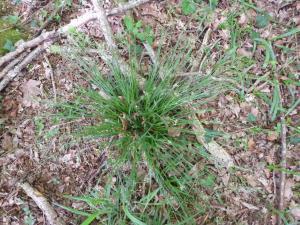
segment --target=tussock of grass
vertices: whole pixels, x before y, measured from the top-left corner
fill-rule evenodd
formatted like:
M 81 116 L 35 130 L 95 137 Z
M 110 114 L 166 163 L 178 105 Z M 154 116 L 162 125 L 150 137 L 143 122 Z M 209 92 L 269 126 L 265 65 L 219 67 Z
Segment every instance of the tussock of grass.
M 98 138 L 106 138 L 113 137 L 114 139 L 110 152 L 115 156 L 112 162 L 113 171 L 119 173 L 125 165 L 130 165 L 129 177 L 134 184 L 130 196 L 135 192 L 138 182 L 145 182 L 137 175 L 141 164 L 146 165 L 149 174 L 153 174 L 152 178 L 164 194 L 170 198 L 174 199 L 170 205 L 173 212 L 180 212 L 180 216 L 176 213 L 176 222 L 191 216 L 190 209 L 196 207 L 195 200 L 196 189 L 191 188 L 198 184 L 195 178 L 190 175 L 192 168 L 201 157 L 200 150 L 187 141 L 192 140 L 190 115 L 195 107 L 206 102 L 221 91 L 224 84 L 217 82 L 209 76 L 196 76 L 191 79 L 181 78 L 177 76 L 184 68 L 189 56 L 183 52 L 177 56 L 174 50 L 166 60 L 160 58 L 161 65 L 151 65 L 146 69 L 141 66 L 141 61 L 135 56 L 130 55 L 129 70 L 124 74 L 116 62 L 112 61 L 110 65 L 110 73 L 106 75 L 102 74 L 96 62 L 85 60 L 81 57 L 70 57 L 84 71 L 91 86 L 88 88 L 78 87 L 77 96 L 73 101 L 57 105 L 60 117 L 66 120 L 76 120 L 80 118 L 90 121 L 92 125 L 81 127 L 75 132 L 85 137 Z M 139 83 L 138 74 L 146 79 L 142 87 Z M 125 210 L 126 218 L 132 221 L 129 210 Z M 105 98 L 99 91 L 106 93 Z M 120 202 L 130 201 L 131 198 Z M 141 215 L 146 221 L 145 215 Z M 120 189 L 124 187 L 119 184 Z

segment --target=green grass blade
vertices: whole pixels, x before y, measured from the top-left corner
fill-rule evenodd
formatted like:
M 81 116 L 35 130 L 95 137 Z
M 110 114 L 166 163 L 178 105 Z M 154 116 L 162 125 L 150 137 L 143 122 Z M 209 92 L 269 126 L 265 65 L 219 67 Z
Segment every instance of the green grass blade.
M 271 39 L 271 41 L 275 41 L 281 39 L 295 34 L 299 32 L 300 32 L 300 28 L 293 28 L 291 29 L 285 33 L 282 34 Z
M 127 217 L 136 225 L 148 225 L 146 224 L 135 217 L 131 214 L 126 206 L 124 207 L 124 211 Z
M 288 110 L 285 114 L 285 116 L 288 116 L 300 103 L 300 98 L 298 98 L 294 103 Z
M 88 225 L 92 223 L 97 217 L 98 216 L 102 213 L 101 212 L 97 212 L 95 213 L 94 213 L 87 217 L 81 224 L 82 225 Z
M 87 213 L 83 211 L 79 210 L 69 207 L 58 204 L 54 204 L 56 205 L 63 209 L 64 209 L 74 214 L 84 216 L 89 216 L 92 214 L 88 213 Z

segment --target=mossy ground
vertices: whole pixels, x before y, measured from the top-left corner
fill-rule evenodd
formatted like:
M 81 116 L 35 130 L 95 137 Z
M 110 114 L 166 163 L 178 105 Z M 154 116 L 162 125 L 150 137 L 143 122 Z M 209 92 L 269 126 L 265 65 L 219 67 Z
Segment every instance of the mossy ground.
M 14 24 L 10 24 L 6 18 L 5 20 L 5 16 L 7 16 L 11 15 L 13 11 L 13 7 L 8 2 L 4 0 L 4 1 L 1 0 L 0 5 L 0 55 L 2 55 L 9 51 L 4 47 L 7 41 L 11 41 L 12 44 L 14 44 L 21 39 L 25 39 L 28 36 L 26 31 L 19 28 L 18 25 Z

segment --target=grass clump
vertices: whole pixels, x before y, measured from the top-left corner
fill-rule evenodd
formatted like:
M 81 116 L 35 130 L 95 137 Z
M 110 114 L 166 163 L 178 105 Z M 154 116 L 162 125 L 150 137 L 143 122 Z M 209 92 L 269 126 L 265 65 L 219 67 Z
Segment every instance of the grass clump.
M 84 119 L 92 125 L 78 127 L 77 132 L 80 136 L 95 138 L 113 138 L 110 149 L 112 173 L 129 170 L 128 175 L 134 184 L 130 194 L 135 193 L 139 183 L 153 180 L 165 196 L 174 200 L 169 205 L 176 218 L 176 221 L 186 220 L 192 214 L 197 206 L 196 200 L 197 190 L 192 188 L 200 184 L 197 180 L 197 176 L 191 175 L 194 166 L 201 158 L 200 149 L 193 145 L 194 136 L 191 131 L 192 122 L 190 118 L 195 108 L 219 93 L 224 83 L 217 82 L 209 76 L 195 76 L 189 78 L 178 76 L 186 67 L 189 58 L 189 54 L 181 50 L 182 54 L 168 53 L 167 61 L 159 57 L 160 65 L 143 66 L 143 60 L 131 55 L 129 57 L 129 68 L 125 71 L 113 60 L 109 66 L 110 72 L 106 74 L 101 73 L 98 64 L 91 59 L 85 60 L 78 55 L 78 48 L 74 57 L 69 55 L 86 75 L 89 86 L 88 88 L 78 87 L 76 99 L 57 106 L 59 116 L 65 120 L 73 120 Z M 147 172 L 143 178 L 139 175 L 140 167 L 145 167 Z M 131 220 L 127 210 L 126 216 Z M 84 45 L 80 46 L 84 52 Z M 142 85 L 140 77 L 144 79 Z M 146 220 L 150 218 L 140 217 Z M 122 185 L 117 186 L 122 189 Z M 170 218 L 169 222 L 175 218 Z

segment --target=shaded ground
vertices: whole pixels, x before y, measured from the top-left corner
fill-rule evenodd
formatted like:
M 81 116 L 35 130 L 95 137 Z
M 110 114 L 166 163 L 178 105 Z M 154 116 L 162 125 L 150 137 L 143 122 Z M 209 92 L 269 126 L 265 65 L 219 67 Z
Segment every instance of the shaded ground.
M 270 109 L 272 105 L 275 77 L 279 76 L 279 80 L 283 85 L 283 105 L 288 109 L 299 98 L 300 40 L 299 33 L 274 41 L 273 48 L 277 62 L 276 69 L 271 72 L 272 60 L 266 62 L 266 47 L 258 41 L 253 41 L 253 35 L 259 34 L 261 39 L 270 40 L 292 28 L 300 28 L 300 4 L 295 1 L 286 3 L 282 2 L 260 1 L 244 4 L 240 2 L 221 1 L 209 11 L 206 3 L 197 3 L 194 11 L 185 16 L 180 1 L 164 1 L 145 5 L 133 12 L 135 18 L 141 20 L 155 31 L 158 41 L 162 27 L 176 41 L 183 31 L 193 44 L 194 59 L 198 59 L 199 55 L 197 51 L 208 28 L 212 29 L 205 55 L 209 60 L 202 67 L 202 72 L 209 71 L 214 62 L 225 51 L 234 49 L 237 63 L 234 68 L 228 68 L 224 73 L 224 79 L 231 73 L 239 74 L 236 91 L 220 95 L 216 101 L 203 108 L 204 113 L 199 116 L 209 134 L 230 153 L 238 167 L 231 172 L 215 167 L 212 163 L 204 161 L 204 169 L 210 171 L 208 177 L 203 186 L 204 213 L 199 218 L 199 224 L 275 224 L 275 202 L 277 191 L 274 187 L 278 179 L 280 143 L 280 131 L 278 114 L 273 121 Z M 75 85 L 84 84 L 82 79 L 70 72 L 66 61 L 55 55 L 46 53 L 29 66 L 18 81 L 14 81 L 2 94 L 1 143 L 0 162 L 1 168 L 0 201 L 3 224 L 26 224 L 26 219 L 33 217 L 37 224 L 45 224 L 45 219 L 35 204 L 16 187 L 16 183 L 25 179 L 53 202 L 79 207 L 78 203 L 72 203 L 63 198 L 63 194 L 79 195 L 87 192 L 96 182 L 94 175 L 98 168 L 102 148 L 98 141 L 75 140 L 71 136 L 72 124 L 53 125 L 53 121 L 49 121 L 47 114 L 52 112 L 50 105 L 55 100 L 72 98 Z M 291 209 L 300 204 L 299 197 L 300 192 L 299 179 L 300 166 L 299 125 L 299 105 L 290 112 L 287 118 L 288 128 L 288 167 L 285 198 L 287 211 L 281 215 L 293 224 L 300 218 L 299 210 Z M 89 6 L 77 4 L 62 17 L 62 24 L 74 17 Z M 96 22 L 91 22 L 81 29 L 97 39 L 103 38 Z M 112 17 L 110 21 L 114 31 L 118 36 L 124 29 L 120 17 Z M 60 208 L 56 208 L 69 224 L 79 224 L 78 219 Z M 24 3 L 18 12 L 25 13 L 29 6 Z M 253 53 L 252 50 L 255 43 L 257 47 Z M 42 10 L 37 6 L 33 11 Z M 208 50 L 214 45 L 213 51 Z M 269 106 L 266 97 L 271 102 Z M 49 27 L 58 25 L 54 23 Z

